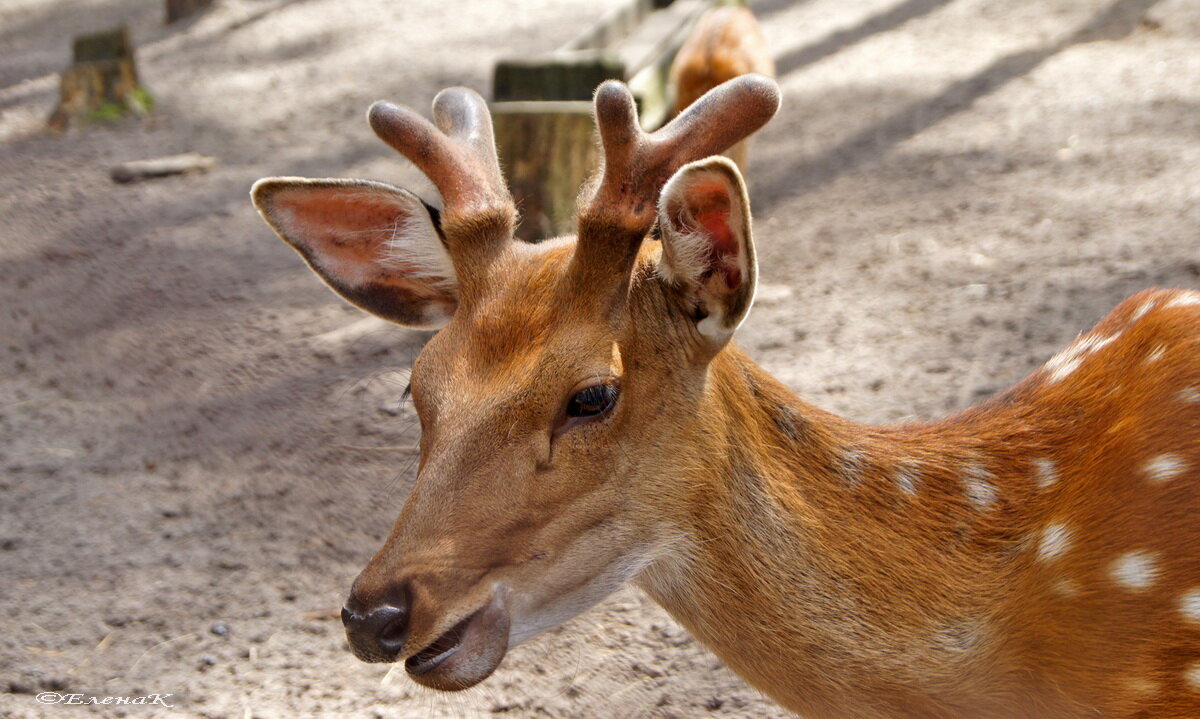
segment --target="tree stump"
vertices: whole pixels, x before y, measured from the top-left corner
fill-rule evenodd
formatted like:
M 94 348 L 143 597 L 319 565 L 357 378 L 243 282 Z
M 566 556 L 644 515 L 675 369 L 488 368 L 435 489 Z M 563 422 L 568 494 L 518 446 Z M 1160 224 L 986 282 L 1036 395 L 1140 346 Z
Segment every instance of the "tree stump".
M 542 101 L 538 102 L 493 102 L 492 109 L 497 147 L 510 189 L 523 217 L 516 233 L 521 239 L 535 241 L 573 232 L 575 203 L 580 187 L 595 168 L 598 160 L 592 105 L 587 101 Z
M 52 128 L 62 131 L 70 125 L 117 119 L 131 112 L 145 115 L 150 109 L 150 96 L 139 84 L 129 32 L 125 25 L 112 30 L 76 37 L 73 43 L 73 60 L 71 66 L 62 74 L 59 105 L 48 121 Z
M 213 5 L 214 0 L 166 0 L 166 23 L 170 24 L 193 15 Z

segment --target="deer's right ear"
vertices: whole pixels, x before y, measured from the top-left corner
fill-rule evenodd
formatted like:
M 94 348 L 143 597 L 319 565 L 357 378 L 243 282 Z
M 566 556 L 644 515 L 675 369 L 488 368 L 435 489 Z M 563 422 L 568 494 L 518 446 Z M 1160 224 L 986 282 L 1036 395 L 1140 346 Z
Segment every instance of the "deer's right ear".
M 251 194 L 255 207 L 277 234 L 302 255 L 311 268 L 339 295 L 359 307 L 381 317 L 413 328 L 434 329 L 447 324 L 457 305 L 457 280 L 455 270 L 429 208 L 415 194 L 378 182 L 333 179 L 267 178 L 254 183 Z

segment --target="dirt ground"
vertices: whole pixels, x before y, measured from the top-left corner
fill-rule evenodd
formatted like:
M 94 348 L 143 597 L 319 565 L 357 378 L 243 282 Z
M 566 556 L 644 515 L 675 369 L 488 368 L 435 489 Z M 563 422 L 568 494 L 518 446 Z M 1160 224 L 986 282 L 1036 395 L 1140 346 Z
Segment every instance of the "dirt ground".
M 428 192 L 428 183 L 371 135 L 362 117 L 371 100 L 385 98 L 425 109 L 438 88 L 459 83 L 489 93 L 491 64 L 500 55 L 554 48 L 612 6 L 596 0 L 226 0 L 198 19 L 165 29 L 158 0 L 1 0 L 0 5 L 0 618 L 0 716 L 18 718 L 96 715 L 143 717 L 787 717 L 738 679 L 641 594 L 627 589 L 563 628 L 513 651 L 494 677 L 464 695 L 433 694 L 382 667 L 353 660 L 333 612 L 393 521 L 414 473 L 415 416 L 400 399 L 404 373 L 427 335 L 369 322 L 326 290 L 256 216 L 246 194 L 253 180 L 269 174 L 376 178 Z M 760 0 L 754 3 L 777 58 L 786 104 L 752 147 L 751 187 L 765 288 L 739 342 L 809 401 L 867 423 L 936 417 L 962 408 L 1021 378 L 1128 295 L 1149 285 L 1200 287 L 1200 4 L 1187 0 Z M 132 24 L 145 82 L 159 101 L 154 117 L 55 137 L 43 132 L 72 35 L 121 21 Z M 222 164 L 209 173 L 118 187 L 106 178 L 110 163 L 188 151 L 216 156 Z M 33 696 L 46 690 L 102 696 L 168 695 L 176 708 L 40 706 Z

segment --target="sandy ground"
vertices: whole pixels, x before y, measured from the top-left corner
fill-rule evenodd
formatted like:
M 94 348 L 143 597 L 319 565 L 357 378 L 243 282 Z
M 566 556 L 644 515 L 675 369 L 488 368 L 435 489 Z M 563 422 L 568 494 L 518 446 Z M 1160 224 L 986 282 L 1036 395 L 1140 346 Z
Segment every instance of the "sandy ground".
M 158 0 L 3 0 L 0 4 L 0 618 L 0 715 L 17 718 L 101 715 L 138 717 L 785 717 L 732 674 L 643 596 L 629 589 L 561 629 L 514 651 L 492 680 L 464 695 L 436 695 L 350 657 L 333 611 L 393 520 L 413 475 L 414 416 L 400 398 L 404 372 L 427 336 L 368 323 L 328 292 L 254 214 L 246 194 L 253 179 L 276 174 L 369 177 L 427 190 L 428 184 L 372 137 L 362 118 L 368 103 L 381 97 L 423 108 L 443 85 L 464 84 L 488 93 L 490 64 L 501 54 L 553 48 L 603 13 L 608 4 L 594 0 L 227 0 L 199 19 L 164 29 Z M 1022 377 L 1130 293 L 1149 285 L 1200 286 L 1200 5 L 1191 0 L 761 0 L 755 3 L 779 64 L 786 106 L 753 146 L 751 181 L 765 288 L 739 342 L 811 402 L 869 423 L 934 417 L 962 408 Z M 160 102 L 153 118 L 54 137 L 42 132 L 71 35 L 119 21 L 134 27 L 143 77 Z M 111 162 L 188 151 L 217 156 L 222 165 L 211 173 L 122 187 L 106 179 Z M 121 696 L 167 693 L 176 708 L 41 706 L 33 696 L 43 690 Z

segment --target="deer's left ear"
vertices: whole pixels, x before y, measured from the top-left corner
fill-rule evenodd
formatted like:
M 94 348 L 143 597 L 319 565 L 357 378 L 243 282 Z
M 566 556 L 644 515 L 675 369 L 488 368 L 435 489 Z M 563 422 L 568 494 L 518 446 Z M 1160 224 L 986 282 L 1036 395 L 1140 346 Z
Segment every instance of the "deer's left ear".
M 683 294 L 691 309 L 700 335 L 718 348 L 726 343 L 748 312 L 753 300 L 757 276 L 756 262 L 751 234 L 749 204 L 743 180 L 735 165 L 725 157 L 712 157 L 685 165 L 665 184 L 659 200 L 658 217 L 663 249 L 657 271 L 667 282 Z

